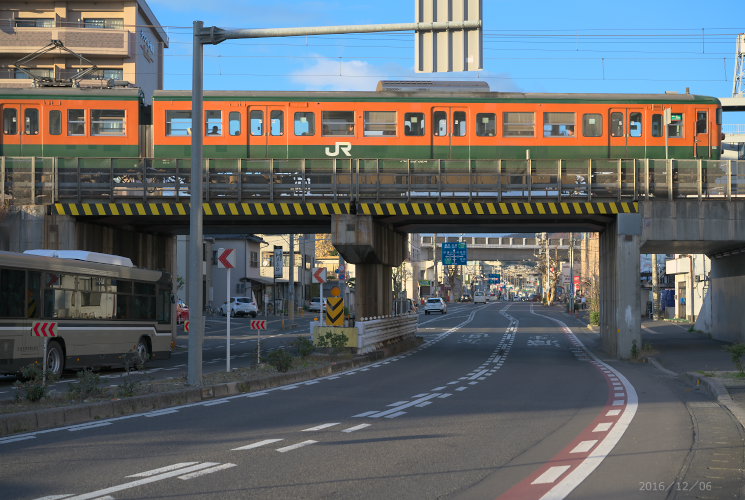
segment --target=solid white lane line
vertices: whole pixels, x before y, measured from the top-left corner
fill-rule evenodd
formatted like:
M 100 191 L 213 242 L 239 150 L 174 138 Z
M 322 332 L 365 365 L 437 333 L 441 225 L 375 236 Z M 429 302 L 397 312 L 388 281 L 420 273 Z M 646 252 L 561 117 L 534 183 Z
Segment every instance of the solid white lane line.
M 74 494 L 64 494 L 60 495 L 54 495 L 42 497 L 35 499 L 36 500 L 58 500 L 72 496 Z
M 96 423 L 82 424 L 77 426 L 71 427 L 66 430 L 73 432 L 84 430 L 111 425 L 111 422 L 100 422 Z
M 5 444 L 20 441 L 32 439 L 36 439 L 36 436 L 32 435 L 31 436 L 27 436 L 13 437 L 0 439 L 0 444 Z
M 284 440 L 282 439 L 268 439 L 240 447 L 234 448 L 230 451 L 239 451 L 257 448 L 263 446 Z
M 555 466 L 550 468 L 532 482 L 531 484 L 548 484 L 553 483 L 563 474 L 571 467 L 567 465 L 565 466 Z
M 338 423 L 325 423 L 327 424 L 322 424 L 317 426 L 305 429 L 304 429 L 300 432 L 306 432 L 323 430 L 324 429 L 338 425 L 340 424 Z
M 408 400 L 403 400 L 405 401 L 400 401 L 386 405 L 386 406 L 391 407 L 393 407 L 408 403 Z M 421 396 L 416 396 L 419 397 Z
M 225 464 L 219 465 L 210 468 L 184 475 L 178 477 L 179 479 L 186 480 L 190 479 L 204 475 L 210 474 L 218 471 L 234 467 L 237 464 L 227 463 Z
M 584 453 L 589 451 L 593 447 L 597 444 L 598 440 L 586 440 L 588 441 L 583 441 L 578 444 L 575 448 L 570 451 L 570 453 Z
M 306 446 L 316 443 L 318 442 L 313 440 L 308 440 L 296 444 L 281 448 L 278 448 L 276 451 L 283 453 L 297 449 Z
M 147 477 L 182 468 L 193 465 L 199 462 L 186 462 L 184 463 L 179 463 L 164 467 L 127 476 L 126 477 L 134 478 L 137 477 Z
M 367 417 L 374 414 L 376 414 L 379 412 L 376 410 L 372 410 L 374 411 L 370 411 L 359 414 L 353 416 L 353 418 L 356 418 Z
M 354 432 L 365 428 L 371 426 L 371 424 L 360 424 L 346 429 L 344 429 L 340 432 L 349 433 Z

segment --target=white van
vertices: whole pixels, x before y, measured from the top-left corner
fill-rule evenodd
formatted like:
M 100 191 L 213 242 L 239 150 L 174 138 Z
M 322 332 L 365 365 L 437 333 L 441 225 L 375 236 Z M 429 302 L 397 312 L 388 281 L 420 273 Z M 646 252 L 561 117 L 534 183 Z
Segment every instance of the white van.
M 474 304 L 481 303 L 485 304 L 487 301 L 484 292 L 478 291 L 477 290 L 474 294 L 474 298 L 473 300 Z

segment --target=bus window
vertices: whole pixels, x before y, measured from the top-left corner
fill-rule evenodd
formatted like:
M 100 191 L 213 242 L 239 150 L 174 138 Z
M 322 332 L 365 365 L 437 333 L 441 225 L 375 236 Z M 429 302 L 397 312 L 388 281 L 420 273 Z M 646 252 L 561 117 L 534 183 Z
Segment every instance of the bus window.
M 39 131 L 39 113 L 38 109 L 34 108 L 26 108 L 24 112 L 25 135 L 38 135 Z
M 49 135 L 61 135 L 62 131 L 62 112 L 59 110 L 51 110 L 49 113 Z
M 641 137 L 643 133 L 642 120 L 642 113 L 638 112 L 631 112 L 629 115 L 629 133 L 630 137 Z
M 27 276 L 26 301 L 26 318 L 41 318 L 41 273 L 38 271 L 28 271 Z
M 0 318 L 20 318 L 24 317 L 25 271 L 21 270 L 5 269 L 0 269 Z
M 271 130 L 271 136 L 282 136 L 284 133 L 284 112 L 281 110 L 272 110 L 270 114 Z
M 663 114 L 653 114 L 652 119 L 652 137 L 663 137 L 663 129 L 662 125 L 663 121 Z
M 492 113 L 478 113 L 476 116 L 476 130 L 477 136 L 496 136 L 496 114 Z
M 13 108 L 7 108 L 3 110 L 3 129 L 5 135 L 17 135 L 17 110 Z
M 251 110 L 250 115 L 250 132 L 252 136 L 262 136 L 264 128 L 263 124 L 264 120 L 264 112 L 261 110 Z
M 611 137 L 624 137 L 624 114 L 620 112 L 611 113 L 610 133 Z
M 583 115 L 583 137 L 601 137 L 603 133 L 603 115 L 596 113 L 587 113 Z
M 229 113 L 229 134 L 232 136 L 237 136 L 241 134 L 241 113 L 234 111 Z
M 315 113 L 311 112 L 296 112 L 294 115 L 294 134 L 297 136 L 310 136 L 315 135 Z
M 433 130 L 435 136 L 445 136 L 448 134 L 447 119 L 447 113 L 443 111 L 436 111 L 434 114 L 434 132 Z
M 404 117 L 404 135 L 409 136 L 421 136 L 425 135 L 425 118 L 423 113 L 406 113 Z

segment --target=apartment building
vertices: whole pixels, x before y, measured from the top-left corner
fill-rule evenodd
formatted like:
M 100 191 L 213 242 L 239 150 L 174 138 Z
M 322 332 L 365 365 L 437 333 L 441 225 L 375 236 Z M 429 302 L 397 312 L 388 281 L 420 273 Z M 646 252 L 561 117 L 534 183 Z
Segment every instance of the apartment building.
M 168 47 L 168 37 L 145 0 L 98 0 L 94 1 L 66 0 L 3 0 L 0 4 L 0 87 L 13 88 L 32 86 L 42 80 L 67 80 L 78 77 L 80 71 L 88 69 L 95 65 L 94 69 L 83 76 L 84 83 L 90 85 L 106 80 L 127 81 L 141 88 L 145 96 L 146 102 L 150 102 L 153 91 L 163 88 L 164 49 Z M 26 71 L 15 67 L 19 60 L 43 49 L 51 49 L 23 65 Z

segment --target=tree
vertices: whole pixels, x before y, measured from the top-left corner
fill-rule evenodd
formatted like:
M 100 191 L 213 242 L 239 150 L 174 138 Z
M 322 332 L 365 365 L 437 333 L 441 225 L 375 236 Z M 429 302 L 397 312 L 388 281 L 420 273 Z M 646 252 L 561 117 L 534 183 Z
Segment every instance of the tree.
M 324 258 L 334 257 L 338 256 L 338 251 L 334 247 L 331 240 L 331 235 L 322 235 L 316 239 L 316 257 L 321 259 Z

